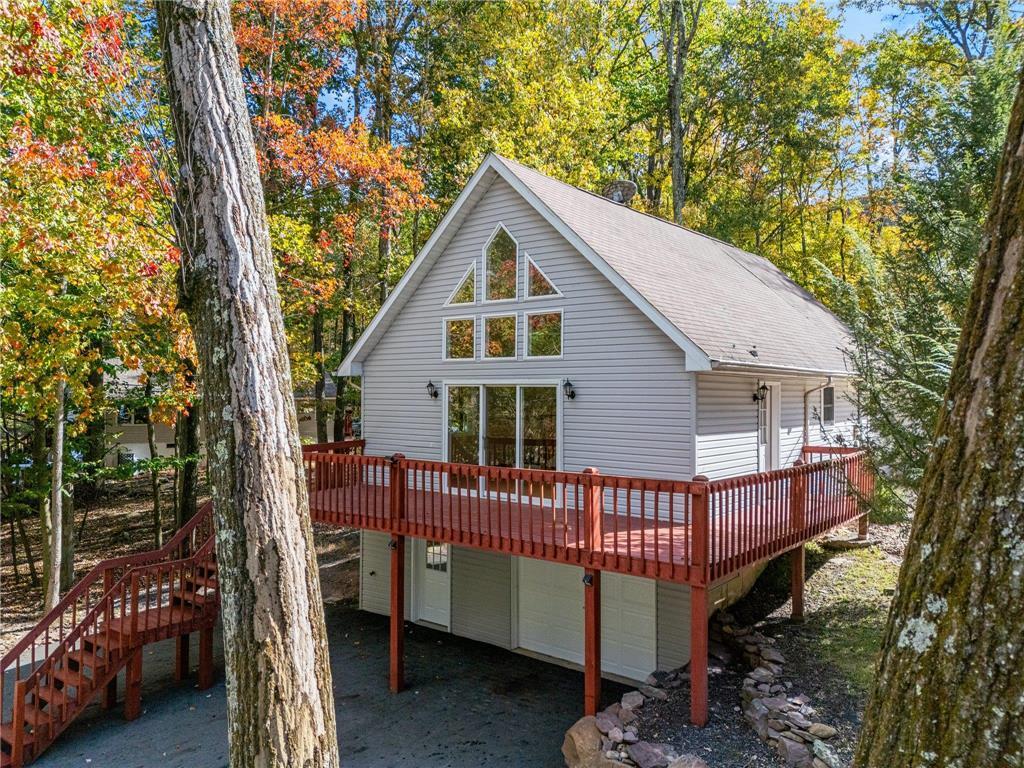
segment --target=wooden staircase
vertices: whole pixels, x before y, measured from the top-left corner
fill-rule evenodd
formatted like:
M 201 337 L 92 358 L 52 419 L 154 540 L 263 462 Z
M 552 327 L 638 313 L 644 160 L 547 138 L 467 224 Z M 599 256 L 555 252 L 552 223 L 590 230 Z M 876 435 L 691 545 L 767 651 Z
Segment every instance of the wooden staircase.
M 37 758 L 99 693 L 106 709 L 117 704 L 117 674 L 125 668 L 124 716 L 130 720 L 140 715 L 140 691 L 144 645 L 176 637 L 177 643 L 175 676 L 180 680 L 188 676 L 189 633 L 200 632 L 199 688 L 212 685 L 212 633 L 220 605 L 213 531 L 212 506 L 208 503 L 159 550 L 99 562 L 0 662 L 0 703 L 0 768 L 19 767 Z

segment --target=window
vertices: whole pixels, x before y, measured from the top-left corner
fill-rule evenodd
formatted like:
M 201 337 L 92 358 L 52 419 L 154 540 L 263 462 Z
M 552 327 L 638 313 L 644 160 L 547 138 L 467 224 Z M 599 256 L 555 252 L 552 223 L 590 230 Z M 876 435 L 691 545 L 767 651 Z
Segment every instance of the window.
M 484 259 L 486 268 L 485 301 L 513 300 L 517 298 L 518 270 L 518 246 L 516 242 L 503 226 L 499 225 L 484 249 Z
M 449 549 L 448 544 L 439 541 L 427 540 L 425 550 L 425 565 L 428 570 L 433 570 L 439 572 L 447 572 Z
M 447 388 L 447 437 L 448 461 L 455 463 L 478 464 L 480 448 L 480 387 L 474 386 L 452 386 Z
M 559 291 L 528 254 L 527 257 L 526 297 L 531 298 L 561 295 Z
M 444 359 L 475 359 L 475 328 L 476 324 L 474 318 L 458 318 L 456 319 L 446 319 L 444 327 Z
M 533 314 L 526 314 L 527 338 L 526 357 L 560 357 L 562 353 L 562 312 L 558 311 Z
M 476 295 L 475 289 L 476 267 L 474 262 L 464 275 L 458 286 L 448 299 L 447 305 L 462 305 L 475 303 Z
M 822 419 L 823 425 L 828 426 L 834 425 L 835 417 L 835 394 L 834 387 L 829 386 L 822 389 Z
M 138 407 L 133 409 L 124 405 L 118 407 L 117 422 L 120 425 L 129 425 L 136 424 L 138 425 L 147 424 L 149 420 L 149 409 L 146 407 Z
M 768 424 L 769 420 L 768 415 L 769 399 L 767 396 L 758 401 L 758 442 L 759 446 L 767 447 L 768 443 Z
M 517 318 L 516 315 L 484 317 L 484 338 L 483 357 L 495 359 L 515 359 L 517 354 Z

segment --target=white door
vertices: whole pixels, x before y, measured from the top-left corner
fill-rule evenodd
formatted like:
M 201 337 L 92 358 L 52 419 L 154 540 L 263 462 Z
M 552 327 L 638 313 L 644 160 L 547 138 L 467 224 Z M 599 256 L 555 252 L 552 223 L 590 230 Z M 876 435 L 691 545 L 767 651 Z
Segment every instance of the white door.
M 415 539 L 415 560 L 414 585 L 416 593 L 416 618 L 448 628 L 450 623 L 450 544 L 427 540 Z
M 518 645 L 522 648 L 579 664 L 584 663 L 584 618 L 582 568 L 521 557 L 518 562 Z M 641 681 L 656 668 L 656 636 L 655 581 L 611 573 L 602 573 L 602 671 Z
M 758 430 L 757 434 L 759 471 L 778 469 L 780 465 L 781 384 L 777 382 L 773 383 L 766 383 L 766 390 L 765 397 L 758 402 Z

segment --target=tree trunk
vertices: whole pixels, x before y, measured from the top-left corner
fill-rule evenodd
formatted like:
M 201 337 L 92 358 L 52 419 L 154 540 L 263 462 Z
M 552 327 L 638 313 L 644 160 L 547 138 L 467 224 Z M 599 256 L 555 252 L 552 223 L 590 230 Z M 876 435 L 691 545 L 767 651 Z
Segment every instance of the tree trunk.
M 61 540 L 62 546 L 60 572 L 60 591 L 62 595 L 73 585 L 75 579 L 74 564 L 75 540 L 75 527 L 74 523 L 75 497 L 74 489 L 71 483 L 64 481 L 61 503 L 61 513 L 62 519 Z
M 967 766 L 983 768 L 1024 764 L 1024 581 L 1024 399 L 1024 263 L 1024 90 L 1019 90 L 1011 116 L 1009 130 L 987 225 L 968 314 L 936 432 L 933 451 L 920 488 L 913 528 L 884 638 L 882 656 L 866 714 L 855 765 L 900 768 L 912 766 Z
M 180 167 L 174 219 L 179 241 L 184 244 L 182 298 L 199 348 L 199 374 L 215 519 L 227 672 L 230 763 L 234 766 L 335 766 L 339 764 L 326 633 L 299 441 L 292 380 L 255 150 L 226 0 L 201 3 L 158 2 L 157 16 Z
M 57 384 L 57 396 L 53 424 L 53 441 L 51 455 L 51 481 L 49 511 L 50 533 L 49 545 L 50 559 L 44 603 L 44 612 L 51 610 L 60 601 L 63 543 L 63 518 L 62 501 L 65 410 L 65 382 L 61 379 Z
M 50 538 L 51 532 L 49 496 L 48 494 L 49 480 L 47 476 L 46 423 L 43 419 L 33 418 L 31 445 L 32 467 L 29 481 L 38 496 L 38 513 L 40 525 L 40 540 L 42 587 L 44 595 L 48 589 L 49 579 L 51 571 L 51 561 Z
M 160 473 L 155 463 L 150 470 L 151 495 L 153 504 L 152 513 L 154 548 L 159 549 L 163 543 L 162 521 L 160 491 Z M 145 393 L 147 401 L 147 438 L 151 462 L 159 457 L 155 434 L 154 413 L 151 403 L 153 395 L 153 388 L 151 379 L 147 378 Z
M 199 461 L 200 446 L 199 433 L 198 398 L 187 410 L 178 413 L 175 425 L 175 449 L 179 464 L 175 478 L 175 530 L 179 529 L 197 513 Z M 191 384 L 195 376 L 194 366 L 190 360 L 185 360 L 186 376 Z
M 323 311 L 321 307 L 317 307 L 312 319 L 312 351 L 317 377 L 314 387 L 314 411 L 317 439 L 318 444 L 327 442 L 327 405 L 324 397 L 326 370 L 324 362 L 324 322 Z
M 686 34 L 682 0 L 671 0 L 669 34 L 666 49 L 666 59 L 669 86 L 668 101 L 668 116 L 670 128 L 670 161 L 672 184 L 673 221 L 679 224 L 683 224 L 683 210 L 686 198 L 686 170 L 684 163 L 682 113 L 682 95 L 685 61 L 685 50 L 684 43 Z

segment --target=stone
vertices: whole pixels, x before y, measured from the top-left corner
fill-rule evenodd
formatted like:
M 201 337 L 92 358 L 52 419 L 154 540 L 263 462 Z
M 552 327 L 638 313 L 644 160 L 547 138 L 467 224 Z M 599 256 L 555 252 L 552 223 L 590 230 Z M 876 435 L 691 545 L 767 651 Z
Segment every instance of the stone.
M 638 735 L 636 731 L 632 729 L 626 729 L 623 734 L 623 742 L 627 744 L 631 744 L 635 743 L 639 740 Z
M 595 717 L 590 716 L 579 719 L 567 732 L 561 749 L 567 768 L 622 768 L 624 763 L 607 757 L 602 747 L 602 737 L 597 728 Z
M 852 538 L 835 538 L 821 541 L 820 544 L 823 548 L 834 551 L 842 551 L 868 548 L 875 543 L 868 539 Z
M 792 728 L 790 731 L 800 737 L 800 739 L 808 743 L 812 743 L 815 739 L 815 737 L 807 731 L 797 728 Z
M 639 690 L 645 697 L 660 700 L 665 700 L 668 698 L 668 694 L 665 690 L 647 685 L 642 685 Z
M 787 716 L 788 721 L 798 728 L 803 729 L 809 728 L 812 724 L 800 711 L 792 711 L 787 713 L 786 718 Z
M 669 745 L 648 743 L 642 740 L 628 746 L 627 751 L 629 758 L 641 768 L 667 768 L 675 758 L 674 750 Z
M 799 694 L 789 698 L 790 702 L 796 705 L 801 706 L 809 703 L 810 699 L 804 694 Z
M 785 658 L 776 648 L 765 648 L 761 650 L 761 657 L 765 660 L 779 664 L 785 664 Z
M 684 755 L 677 758 L 669 764 L 669 768 L 708 768 L 707 762 L 694 755 Z
M 621 704 L 622 708 L 634 710 L 644 705 L 645 697 L 640 691 L 629 691 L 621 697 Z
M 620 702 L 615 702 L 610 705 L 606 707 L 604 711 L 611 715 L 616 716 L 621 708 Z
M 791 708 L 787 700 L 781 697 L 767 697 L 760 700 L 767 709 L 776 712 L 785 712 Z
M 759 666 L 747 675 L 759 683 L 772 683 L 774 680 L 774 675 L 770 670 L 762 666 Z
M 812 761 L 812 765 L 816 768 L 828 768 L 827 764 L 819 758 L 814 757 Z
M 637 715 L 632 709 L 626 708 L 621 708 L 618 713 L 618 721 L 624 726 L 633 722 L 637 719 Z
M 786 690 L 785 686 L 777 684 L 770 686 L 770 693 L 775 694 L 784 693 Z
M 772 686 L 766 683 L 761 683 L 757 685 L 757 690 L 767 694 L 771 692 Z
M 838 730 L 826 724 L 817 722 L 810 725 L 807 730 L 814 736 L 821 739 L 829 739 L 835 736 Z
M 783 721 L 776 719 L 772 718 L 767 720 L 768 726 L 777 731 L 781 731 L 786 729 L 786 725 Z
M 732 654 L 726 646 L 720 643 L 714 642 L 709 642 L 708 647 L 708 655 L 717 659 L 726 664 L 730 663 L 732 659 Z
M 829 768 L 843 768 L 843 764 L 839 757 L 830 747 L 820 740 L 815 740 L 812 746 L 814 756 L 821 760 Z
M 608 737 L 612 743 L 622 743 L 624 734 L 619 726 L 615 726 L 610 729 L 608 733 Z
M 805 744 L 786 738 L 784 733 L 784 738 L 780 738 L 776 743 L 778 752 L 789 768 L 811 768 L 812 762 L 812 755 L 811 751 Z
M 604 734 L 609 734 L 610 730 L 619 725 L 619 720 L 617 716 L 608 714 L 605 710 L 597 714 L 595 718 L 595 724 L 599 731 Z

